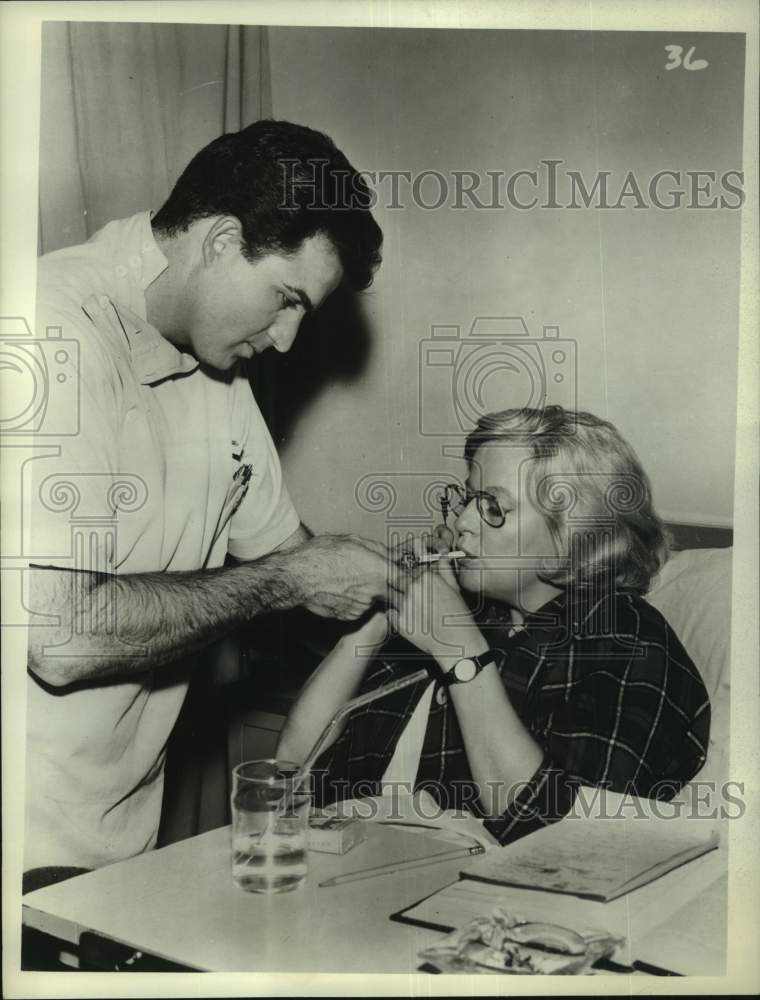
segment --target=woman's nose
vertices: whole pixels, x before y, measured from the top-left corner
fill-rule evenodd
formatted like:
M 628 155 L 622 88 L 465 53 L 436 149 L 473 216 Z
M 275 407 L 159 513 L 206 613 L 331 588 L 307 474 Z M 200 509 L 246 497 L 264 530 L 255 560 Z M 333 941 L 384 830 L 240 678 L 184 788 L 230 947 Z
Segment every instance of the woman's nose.
M 480 520 L 475 499 L 473 498 L 464 508 L 457 517 L 455 524 L 455 528 L 458 535 L 465 533 L 475 534 L 478 532 Z

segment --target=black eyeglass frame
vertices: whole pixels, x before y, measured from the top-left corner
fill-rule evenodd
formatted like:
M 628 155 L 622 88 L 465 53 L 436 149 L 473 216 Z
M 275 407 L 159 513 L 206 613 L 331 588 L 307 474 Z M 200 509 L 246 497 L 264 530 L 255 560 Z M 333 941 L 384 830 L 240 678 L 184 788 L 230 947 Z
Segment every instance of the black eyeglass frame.
M 479 516 L 484 523 L 491 527 L 498 528 L 502 527 L 506 521 L 506 515 L 496 497 L 489 493 L 482 491 L 474 491 L 463 488 L 458 484 L 451 484 L 444 486 L 440 500 L 441 508 L 445 519 L 450 510 L 459 515 L 475 499 Z M 487 502 L 492 503 L 499 512 L 498 516 L 488 516 L 484 511 Z M 452 502 L 452 494 L 456 499 Z

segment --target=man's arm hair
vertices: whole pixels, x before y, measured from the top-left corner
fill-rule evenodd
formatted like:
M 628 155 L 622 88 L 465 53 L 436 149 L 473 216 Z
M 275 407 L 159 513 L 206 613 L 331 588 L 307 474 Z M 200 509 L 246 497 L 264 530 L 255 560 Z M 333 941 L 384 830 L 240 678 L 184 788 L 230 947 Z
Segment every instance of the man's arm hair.
M 162 572 L 118 576 L 66 570 L 53 567 L 35 567 L 30 571 L 32 606 L 58 615 L 58 625 L 29 626 L 29 669 L 46 684 L 59 688 L 87 680 L 103 680 L 142 673 L 197 651 L 264 611 L 292 609 L 304 598 L 278 556 L 270 556 L 257 561 L 223 569 L 174 573 Z
M 67 687 L 76 683 L 124 678 L 163 666 L 200 649 L 265 612 L 285 610 L 301 605 L 319 616 L 355 620 L 378 601 L 392 604 L 403 582 L 389 576 L 384 546 L 356 536 L 321 536 L 302 543 L 300 528 L 277 550 L 258 560 L 213 570 L 114 575 L 49 567 L 31 568 L 31 608 L 54 624 L 29 623 L 29 670 L 48 687 Z

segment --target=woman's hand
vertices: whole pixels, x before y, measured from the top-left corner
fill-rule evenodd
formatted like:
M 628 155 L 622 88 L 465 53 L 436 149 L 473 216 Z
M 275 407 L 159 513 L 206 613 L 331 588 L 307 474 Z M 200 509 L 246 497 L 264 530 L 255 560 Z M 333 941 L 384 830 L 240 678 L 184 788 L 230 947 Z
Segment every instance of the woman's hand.
M 436 657 L 444 668 L 463 655 L 462 648 L 476 656 L 478 652 L 471 648 L 474 644 L 482 645 L 482 637 L 462 596 L 450 562 L 442 559 L 428 567 L 421 567 L 409 572 L 405 595 L 400 601 L 398 610 L 388 610 L 387 617 L 394 629 L 422 651 Z

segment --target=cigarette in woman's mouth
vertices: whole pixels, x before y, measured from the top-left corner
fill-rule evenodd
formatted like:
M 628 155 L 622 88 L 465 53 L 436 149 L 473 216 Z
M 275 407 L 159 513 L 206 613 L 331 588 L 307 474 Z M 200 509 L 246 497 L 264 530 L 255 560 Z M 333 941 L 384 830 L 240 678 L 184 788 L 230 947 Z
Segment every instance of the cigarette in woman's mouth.
M 417 557 L 418 564 L 427 564 L 436 562 L 442 559 L 450 560 L 464 557 L 468 554 L 461 550 L 455 550 L 445 553 L 433 553 Z

